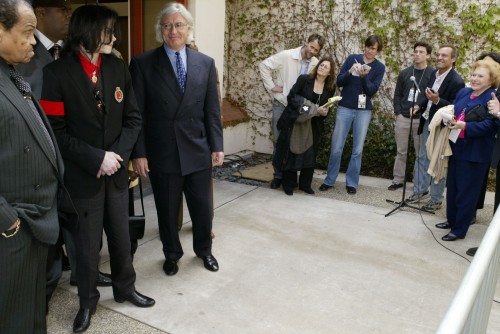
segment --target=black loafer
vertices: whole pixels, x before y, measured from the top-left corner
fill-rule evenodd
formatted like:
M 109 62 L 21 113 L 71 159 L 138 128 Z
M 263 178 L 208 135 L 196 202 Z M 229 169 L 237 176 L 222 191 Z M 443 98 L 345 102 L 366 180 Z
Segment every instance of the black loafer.
M 204 265 L 205 268 L 210 271 L 215 272 L 219 270 L 219 266 L 217 261 L 213 255 L 208 255 L 202 257 Z
M 320 191 L 326 191 L 334 187 L 332 186 L 330 186 L 323 183 L 319 188 Z
M 346 186 L 347 193 L 350 194 L 356 194 L 357 191 L 356 188 L 350 186 Z
M 282 180 L 280 179 L 274 178 L 271 183 L 270 186 L 271 189 L 277 189 L 281 186 Z
M 128 301 L 138 307 L 143 307 L 141 308 L 149 307 L 153 306 L 155 304 L 155 300 L 149 297 L 145 296 L 140 293 L 136 291 L 133 292 L 133 293 L 127 296 L 115 296 L 114 298 L 116 302 L 121 303 Z
M 178 268 L 177 261 L 168 259 L 164 262 L 163 269 L 166 275 L 168 276 L 172 276 L 176 274 L 178 272 Z
M 97 286 L 102 287 L 107 287 L 112 286 L 112 282 L 111 275 L 106 273 L 100 272 L 98 274 Z
M 445 222 L 436 224 L 435 227 L 442 229 L 447 229 L 451 228 L 451 224 L 447 221 Z
M 314 190 L 313 189 L 309 187 L 310 188 L 299 187 L 299 189 L 308 194 L 315 194 Z
M 389 190 L 393 191 L 403 187 L 403 185 L 404 184 L 400 183 L 397 184 L 394 183 L 392 184 L 388 187 L 388 191 Z
M 463 237 L 456 236 L 450 233 L 449 233 L 441 238 L 443 239 L 441 240 L 446 241 L 454 241 L 458 239 L 463 239 Z
M 467 255 L 471 256 L 475 256 L 476 251 L 477 253 L 478 247 L 472 247 L 474 248 L 469 248 L 466 252 Z
M 95 307 L 91 309 L 89 308 L 80 308 L 74 320 L 73 327 L 73 332 L 77 333 L 86 331 L 88 328 L 90 324 L 92 315 L 95 313 Z

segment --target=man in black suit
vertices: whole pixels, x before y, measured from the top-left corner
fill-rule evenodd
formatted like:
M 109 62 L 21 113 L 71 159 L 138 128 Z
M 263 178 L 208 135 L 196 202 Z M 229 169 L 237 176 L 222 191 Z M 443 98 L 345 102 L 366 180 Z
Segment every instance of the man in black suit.
M 446 178 L 441 179 L 439 183 L 435 184 L 432 178 L 427 172 L 430 161 L 427 156 L 426 144 L 429 133 L 428 127 L 432 118 L 438 109 L 448 105 L 452 104 L 458 91 L 465 86 L 464 80 L 460 76 L 455 70 L 454 66 L 458 56 L 457 50 L 454 46 L 448 45 L 443 45 L 439 49 L 436 56 L 436 69 L 431 75 L 429 82 L 425 91 L 420 93 L 417 101 L 417 105 L 414 109 L 414 113 L 421 112 L 421 117 L 418 132 L 420 136 L 420 147 L 416 162 L 416 175 L 414 175 L 414 193 L 409 197 L 408 202 L 419 202 L 428 196 L 430 186 L 430 198 L 422 208 L 433 212 L 441 208 L 444 194 Z
M 60 57 L 60 53 L 68 32 L 69 22 L 71 15 L 71 0 L 33 0 L 32 5 L 37 21 L 37 28 L 34 33 L 37 44 L 34 49 L 35 54 L 29 63 L 16 66 L 17 70 L 31 86 L 33 96 L 38 100 L 41 98 L 43 79 L 43 68 L 47 65 Z M 76 286 L 76 250 L 70 231 L 63 229 L 57 244 L 49 248 L 47 267 L 47 304 L 48 304 L 60 278 L 62 273 L 62 244 L 64 239 L 71 269 L 70 284 Z M 98 282 L 98 286 L 111 286 L 112 282 L 110 277 L 106 274 L 99 272 Z
M 80 307 L 73 324 L 73 332 L 83 332 L 88 328 L 100 296 L 97 286 L 100 244 L 104 229 L 108 241 L 114 300 L 120 303 L 127 301 L 139 307 L 149 307 L 155 304 L 154 300 L 137 292 L 135 286 L 136 276 L 130 253 L 128 217 L 128 175 L 127 168 L 129 157 L 141 128 L 141 116 L 136 103 L 129 72 L 125 63 L 111 54 L 118 30 L 118 14 L 105 6 L 85 5 L 75 10 L 72 15 L 68 37 L 61 58 L 44 67 L 41 105 L 47 114 L 57 139 L 66 168 L 65 183 L 71 195 L 80 219 L 79 229 L 74 235 L 77 253 L 77 278 Z
M 134 168 L 140 175 L 145 176 L 149 172 L 153 189 L 163 250 L 166 259 L 163 268 L 167 275 L 175 275 L 178 270 L 177 262 L 183 255 L 177 228 L 179 205 L 184 192 L 193 225 L 193 247 L 196 255 L 203 259 L 205 268 L 211 271 L 216 271 L 220 268 L 212 252 L 212 210 L 210 198 L 211 172 L 212 165 L 221 165 L 224 160 L 222 130 L 220 118 L 220 106 L 218 101 L 215 64 L 213 59 L 192 49 L 186 48 L 186 40 L 193 27 L 193 19 L 185 7 L 177 3 L 170 3 L 163 8 L 156 23 L 156 38 L 164 45 L 132 59 L 130 69 L 139 107 L 143 115 L 143 129 L 132 155 Z
M 56 243 L 59 234 L 58 211 L 57 205 L 58 193 L 64 195 L 58 199 L 69 204 L 69 198 L 62 184 L 64 169 L 62 159 L 49 124 L 36 100 L 32 99 L 30 87 L 18 73 L 12 65 L 29 62 L 33 55 L 33 47 L 35 43 L 34 32 L 36 25 L 36 18 L 30 5 L 22 0 L 1 0 L 0 5 L 0 171 L 0 273 L 0 333 L 46 333 L 45 306 L 46 265 L 48 245 Z

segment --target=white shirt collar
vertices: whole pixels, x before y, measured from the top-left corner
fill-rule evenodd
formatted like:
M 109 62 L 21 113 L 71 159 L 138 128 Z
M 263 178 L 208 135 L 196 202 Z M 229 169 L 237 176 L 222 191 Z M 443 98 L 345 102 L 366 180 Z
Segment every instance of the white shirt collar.
M 37 29 L 36 29 L 34 33 L 35 35 L 38 39 L 44 46 L 48 51 L 54 44 L 57 44 L 62 47 L 63 45 L 63 41 L 61 40 L 60 39 L 57 43 L 53 43 L 50 39 Z

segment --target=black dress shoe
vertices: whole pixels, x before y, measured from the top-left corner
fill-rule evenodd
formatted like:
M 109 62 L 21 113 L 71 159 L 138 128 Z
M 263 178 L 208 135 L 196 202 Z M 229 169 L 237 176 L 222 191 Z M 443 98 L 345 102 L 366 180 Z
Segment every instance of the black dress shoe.
M 63 253 L 62 258 L 62 269 L 63 271 L 67 271 L 71 270 L 71 269 L 68 257 Z
M 398 189 L 402 187 L 403 187 L 403 183 L 393 183 L 388 187 L 388 191 L 389 190 L 393 191 Z
M 442 229 L 447 229 L 451 228 L 451 224 L 447 221 L 445 222 L 436 224 L 435 227 Z
M 155 300 L 149 297 L 143 295 L 137 291 L 134 291 L 133 293 L 127 296 L 114 296 L 115 301 L 119 303 L 124 303 L 122 302 L 128 301 L 138 307 L 143 307 L 141 308 L 149 307 L 153 306 L 155 304 Z
M 463 239 L 463 237 L 460 237 L 450 233 L 449 233 L 441 238 L 443 239 L 441 240 L 446 241 L 454 241 L 458 239 Z
M 277 189 L 281 186 L 282 180 L 280 179 L 274 178 L 271 183 L 270 186 L 271 189 Z
M 357 191 L 356 188 L 350 186 L 346 186 L 347 193 L 350 194 L 356 194 Z
M 466 252 L 467 255 L 471 256 L 475 256 L 476 251 L 477 253 L 478 247 L 472 247 L 474 248 L 469 248 Z
M 205 268 L 210 271 L 215 272 L 219 270 L 219 266 L 217 261 L 213 255 L 208 255 L 202 257 L 204 265 Z
M 167 259 L 164 264 L 163 267 L 163 269 L 166 275 L 171 276 L 175 275 L 178 271 L 178 267 L 177 262 L 178 261 L 174 260 Z
M 112 282 L 111 275 L 106 273 L 101 272 L 99 271 L 98 275 L 97 286 L 102 287 L 107 287 L 112 286 Z
M 330 186 L 323 183 L 319 188 L 320 191 L 326 191 L 334 187 L 332 186 Z
M 90 324 L 92 315 L 95 313 L 95 307 L 91 309 L 89 308 L 80 308 L 74 320 L 73 327 L 73 332 L 77 333 L 86 331 L 88 328 Z
M 306 188 L 304 187 L 300 187 L 298 188 L 308 194 L 315 194 L 314 190 L 310 187 Z
M 289 196 L 292 196 L 293 194 L 293 190 L 288 189 L 284 189 L 284 193 Z

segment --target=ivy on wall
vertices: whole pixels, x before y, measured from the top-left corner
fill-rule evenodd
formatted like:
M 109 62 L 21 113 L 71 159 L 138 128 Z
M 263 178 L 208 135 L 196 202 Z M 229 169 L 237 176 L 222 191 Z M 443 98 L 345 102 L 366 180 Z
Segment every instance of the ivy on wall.
M 349 53 L 361 53 L 364 39 L 374 32 L 384 38 L 384 51 L 377 57 L 387 65 L 386 75 L 374 102 L 375 110 L 392 113 L 392 97 L 398 72 L 412 63 L 412 46 L 416 40 L 425 40 L 432 44 L 435 51 L 440 44 L 452 44 L 458 48 L 459 54 L 457 69 L 468 82 L 468 70 L 480 51 L 500 50 L 500 8 L 495 0 L 421 0 L 417 1 L 397 0 L 255 0 L 227 0 L 224 85 L 227 98 L 244 108 L 250 117 L 254 143 L 258 137 L 270 138 L 271 98 L 264 88 L 258 70 L 258 63 L 275 52 L 300 46 L 309 35 L 316 32 L 322 34 L 327 41 L 320 55 L 332 55 L 338 70 Z

